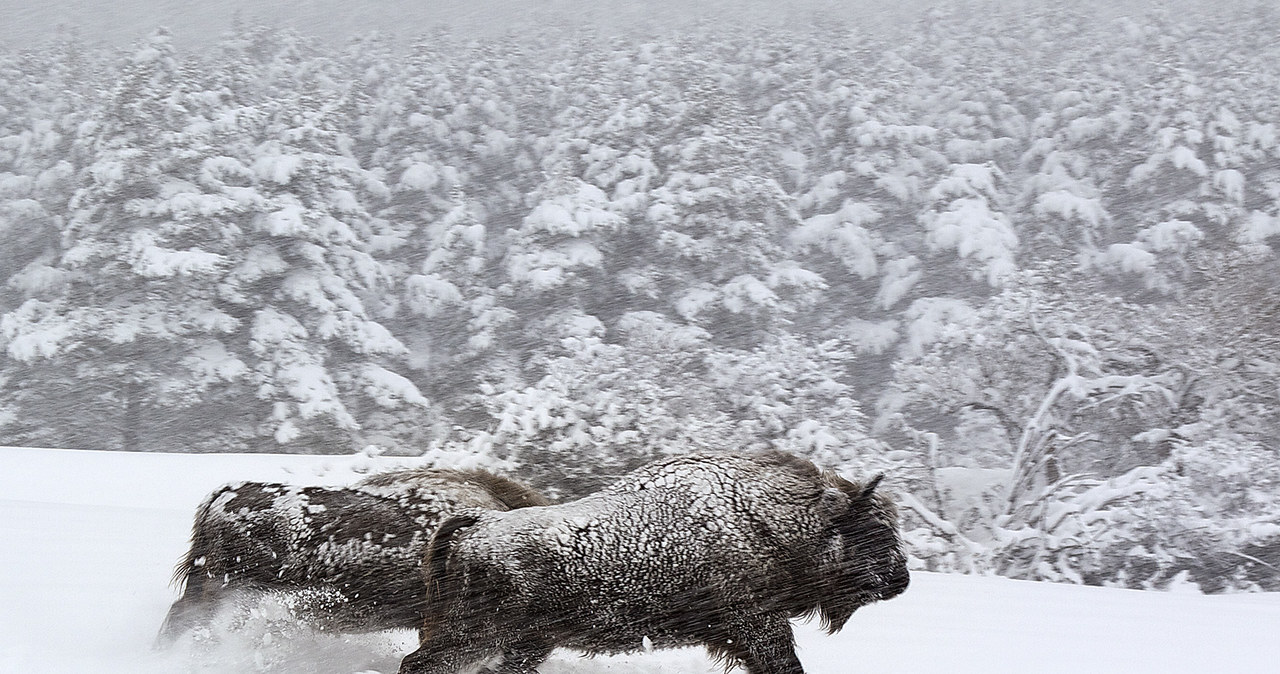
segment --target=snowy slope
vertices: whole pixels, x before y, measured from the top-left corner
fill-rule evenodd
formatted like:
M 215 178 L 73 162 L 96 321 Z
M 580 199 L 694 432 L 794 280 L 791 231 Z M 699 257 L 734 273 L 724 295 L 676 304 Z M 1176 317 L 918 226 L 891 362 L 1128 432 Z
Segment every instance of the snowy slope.
M 353 481 L 366 471 L 406 461 L 368 457 L 138 454 L 0 448 L 0 672 L 8 674 L 75 672 L 248 672 L 267 661 L 281 671 L 347 674 L 358 671 L 394 671 L 399 654 L 412 647 L 412 635 L 405 633 L 338 638 L 298 633 L 285 643 L 263 644 L 264 633 L 249 630 L 214 653 L 154 655 L 148 647 L 174 593 L 167 583 L 173 565 L 185 548 L 192 511 L 205 493 L 223 482 L 250 479 L 333 485 Z M 1154 593 L 919 573 L 903 597 L 859 611 L 840 635 L 828 636 L 808 624 L 797 627 L 801 658 L 809 672 L 832 674 L 853 671 L 920 672 L 1158 672 L 1267 671 L 1280 661 L 1280 595 L 1203 596 L 1196 594 Z M 718 672 L 698 650 L 591 659 L 560 652 L 541 669 L 547 673 Z

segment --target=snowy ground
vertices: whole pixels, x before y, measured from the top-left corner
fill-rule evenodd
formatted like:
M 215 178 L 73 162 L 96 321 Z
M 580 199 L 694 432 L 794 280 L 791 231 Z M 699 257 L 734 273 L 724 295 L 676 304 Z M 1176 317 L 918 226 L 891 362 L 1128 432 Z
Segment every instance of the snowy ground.
M 410 633 L 338 638 L 299 632 L 284 640 L 264 643 L 267 633 L 248 629 L 212 653 L 153 655 L 148 647 L 174 593 L 167 583 L 174 563 L 184 551 L 193 510 L 204 494 L 225 481 L 270 480 L 339 485 L 394 462 L 377 458 L 255 455 L 171 455 L 0 448 L 0 672 L 8 674 L 200 672 L 221 673 L 263 670 L 328 674 L 394 670 L 399 657 L 413 645 Z M 808 672 L 833 674 L 856 671 L 945 673 L 1267 671 L 1280 661 L 1280 595 L 1213 596 L 1144 592 L 917 573 L 908 592 L 898 599 L 860 610 L 841 634 L 828 636 L 809 624 L 797 627 L 801 656 Z M 718 672 L 698 650 L 591 659 L 560 652 L 541 669 L 549 674 Z

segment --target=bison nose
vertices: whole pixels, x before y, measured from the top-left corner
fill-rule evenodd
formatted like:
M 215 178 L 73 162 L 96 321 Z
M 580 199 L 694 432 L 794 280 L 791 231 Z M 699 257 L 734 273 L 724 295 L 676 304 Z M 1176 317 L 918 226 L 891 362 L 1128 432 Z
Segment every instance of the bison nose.
M 894 573 L 889 579 L 882 598 L 887 599 L 901 595 L 907 588 L 910 581 L 910 575 L 908 570 L 904 565 L 899 571 Z

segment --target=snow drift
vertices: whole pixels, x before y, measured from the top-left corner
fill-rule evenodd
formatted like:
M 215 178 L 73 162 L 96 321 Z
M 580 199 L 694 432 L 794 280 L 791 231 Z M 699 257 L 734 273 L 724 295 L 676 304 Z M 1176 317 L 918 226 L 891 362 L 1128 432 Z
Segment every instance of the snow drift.
M 167 584 L 173 566 L 185 550 L 194 508 L 210 490 L 228 481 L 253 480 L 335 485 L 350 484 L 369 472 L 407 465 L 411 460 L 363 456 L 181 455 L 0 448 L 0 661 L 0 672 L 43 673 L 300 672 L 327 674 L 392 671 L 414 645 L 412 632 L 333 636 L 292 628 L 279 607 L 265 601 L 237 619 L 241 627 L 213 652 L 152 653 L 149 647 L 175 591 Z M 1157 593 L 916 572 L 909 592 L 893 601 L 860 609 L 841 633 L 827 637 L 815 623 L 798 626 L 799 656 L 811 674 L 836 674 L 852 671 L 979 673 L 1111 671 L 1150 672 L 1263 671 L 1280 660 L 1280 594 L 1206 596 L 1195 593 Z M 560 651 L 540 669 L 545 674 L 718 672 L 702 651 L 684 650 L 590 659 Z

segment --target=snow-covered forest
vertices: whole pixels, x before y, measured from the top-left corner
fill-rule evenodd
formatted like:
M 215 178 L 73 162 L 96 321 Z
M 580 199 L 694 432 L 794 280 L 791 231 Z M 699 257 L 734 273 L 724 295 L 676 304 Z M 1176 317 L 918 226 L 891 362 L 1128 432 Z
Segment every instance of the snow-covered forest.
M 711 25 L 658 34 L 607 35 L 574 26 L 477 39 L 441 30 L 409 42 L 371 36 L 335 46 L 288 30 L 242 26 L 210 47 L 188 48 L 161 31 L 125 50 L 90 45 L 72 35 L 0 54 L 0 445 L 176 452 L 265 452 L 455 456 L 504 469 L 561 498 L 583 494 L 651 458 L 698 449 L 782 448 L 856 476 L 883 470 L 899 499 L 905 534 L 917 568 L 1140 588 L 1197 585 L 1204 591 L 1280 590 L 1280 15 L 1269 2 L 1217 6 L 1212 16 L 1155 11 L 1102 20 L 1086 11 L 959 1 L 888 30 L 821 22 L 786 30 Z

